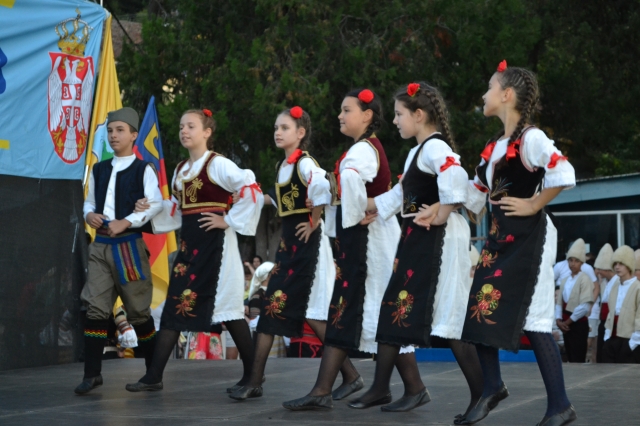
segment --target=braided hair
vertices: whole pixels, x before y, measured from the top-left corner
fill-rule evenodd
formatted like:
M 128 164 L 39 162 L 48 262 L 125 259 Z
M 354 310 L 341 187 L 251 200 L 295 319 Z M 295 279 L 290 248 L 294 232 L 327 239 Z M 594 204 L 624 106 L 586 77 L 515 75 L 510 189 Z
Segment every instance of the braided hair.
M 304 109 L 301 117 L 297 119 L 291 116 L 291 108 L 288 108 L 281 111 L 279 115 L 285 115 L 290 117 L 295 123 L 297 128 L 305 128 L 305 136 L 301 140 L 299 144 L 299 149 L 306 151 L 308 150 L 311 144 L 311 136 L 312 132 L 311 121 L 310 115 Z
M 207 140 L 206 145 L 209 150 L 213 151 L 214 147 L 214 135 L 216 128 L 216 122 L 212 116 L 207 116 L 202 109 L 191 109 L 184 112 L 182 116 L 189 114 L 194 114 L 199 116 L 201 120 L 204 130 L 209 128 L 212 130 L 211 134 Z
M 503 89 L 512 88 L 516 96 L 516 103 L 515 108 L 521 115 L 515 129 L 509 139 L 508 144 L 511 144 L 518 139 L 524 127 L 529 121 L 538 104 L 540 95 L 539 88 L 536 76 L 533 72 L 523 68 L 515 67 L 510 67 L 498 73 L 498 81 Z
M 424 82 L 419 82 L 419 90 L 412 96 L 408 95 L 406 86 L 398 90 L 394 96 L 395 100 L 401 102 L 408 109 L 412 112 L 414 112 L 420 109 L 426 113 L 428 118 L 428 123 L 434 124 L 438 130 L 442 133 L 445 139 L 450 145 L 453 151 L 457 151 L 456 147 L 449 123 L 449 114 L 445 103 L 440 93 L 435 87 L 431 86 Z
M 378 130 L 382 127 L 383 121 L 382 99 L 373 91 L 374 97 L 372 101 L 368 103 L 363 102 L 357 97 L 363 89 L 359 88 L 348 92 L 345 97 L 352 97 L 356 98 L 358 105 L 362 111 L 371 110 L 373 114 L 371 122 L 365 131 L 356 141 L 359 141 L 370 137 Z

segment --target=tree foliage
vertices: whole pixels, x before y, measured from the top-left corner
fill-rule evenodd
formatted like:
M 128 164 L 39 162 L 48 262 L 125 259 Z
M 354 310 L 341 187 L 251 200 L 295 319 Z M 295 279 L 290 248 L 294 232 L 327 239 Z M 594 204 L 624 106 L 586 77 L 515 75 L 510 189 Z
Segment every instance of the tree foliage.
M 117 66 L 125 103 L 143 112 L 151 94 L 163 101 L 158 105 L 169 171 L 183 155 L 177 138 L 180 113 L 193 106 L 213 109 L 217 123 L 216 149 L 245 167 L 253 169 L 261 182 L 270 187 L 275 178 L 274 164 L 283 155 L 274 148 L 272 132 L 276 115 L 284 108 L 299 104 L 310 113 L 313 123 L 313 143 L 311 151 L 326 169 L 331 170 L 334 161 L 350 142 L 339 132 L 337 118 L 344 93 L 355 87 L 370 87 L 384 98 L 386 127 L 379 135 L 387 150 L 393 172 L 400 172 L 407 152 L 415 143 L 401 140 L 393 124 L 393 92 L 412 81 L 426 81 L 440 88 L 450 109 L 454 134 L 465 167 L 471 172 L 487 139 L 501 126 L 497 119 L 487 119 L 481 114 L 482 95 L 498 62 L 506 57 L 510 65 L 527 67 L 538 73 L 542 94 L 542 110 L 535 120 L 574 162 L 580 177 L 636 171 L 640 161 L 640 125 L 637 112 L 640 87 L 636 64 L 640 54 L 640 3 L 627 1 L 598 2 L 535 0 L 428 0 L 390 0 L 386 2 L 318 0 L 162 0 L 163 14 L 148 19 L 143 26 L 143 43 L 140 47 L 126 46 Z

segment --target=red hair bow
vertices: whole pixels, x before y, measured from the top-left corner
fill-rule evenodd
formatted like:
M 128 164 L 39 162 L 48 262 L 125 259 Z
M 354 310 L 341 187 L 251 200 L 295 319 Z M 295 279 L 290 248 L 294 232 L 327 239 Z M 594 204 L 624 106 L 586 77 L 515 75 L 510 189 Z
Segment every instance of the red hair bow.
M 374 94 L 371 90 L 367 89 L 363 89 L 358 95 L 358 99 L 362 102 L 366 104 L 371 103 L 374 98 Z
M 497 68 L 497 72 L 504 72 L 507 68 L 507 64 L 506 60 L 502 60 L 499 64 Z
M 211 111 L 207 109 L 203 109 L 202 111 L 204 115 L 208 117 L 212 117 L 212 113 Z
M 303 110 L 302 108 L 298 106 L 295 106 L 291 108 L 289 112 L 292 118 L 293 117 L 295 119 L 299 119 L 301 118 L 303 114 Z
M 407 88 L 407 93 L 410 97 L 414 97 L 419 90 L 420 88 L 420 84 L 416 83 L 410 83 Z

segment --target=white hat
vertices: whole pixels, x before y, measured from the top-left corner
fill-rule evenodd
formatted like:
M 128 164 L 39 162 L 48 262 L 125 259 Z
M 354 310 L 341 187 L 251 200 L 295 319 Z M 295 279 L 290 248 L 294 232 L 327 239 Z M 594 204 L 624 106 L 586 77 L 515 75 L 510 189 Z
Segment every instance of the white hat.
M 607 242 L 601 249 L 598 254 L 594 264 L 594 268 L 605 270 L 612 270 L 612 263 L 611 258 L 612 260 L 613 251 L 612 246 Z
M 624 245 L 617 249 L 614 253 L 612 257 L 612 265 L 616 263 L 620 263 L 628 267 L 632 274 L 634 272 L 636 263 L 636 258 L 633 249 L 628 246 Z
M 275 265 L 271 262 L 265 262 L 257 268 L 251 279 L 251 286 L 249 286 L 249 299 L 260 288 L 260 284 L 269 277 L 269 274 Z
M 471 262 L 472 267 L 475 267 L 479 260 L 480 255 L 476 247 L 472 244 L 469 251 L 469 255 Z
M 635 268 L 636 270 L 640 269 L 640 249 L 639 249 L 635 251 L 635 257 L 636 261 Z
M 586 245 L 583 239 L 579 238 L 572 244 L 566 256 L 567 259 L 572 258 L 572 257 L 582 262 L 586 262 Z

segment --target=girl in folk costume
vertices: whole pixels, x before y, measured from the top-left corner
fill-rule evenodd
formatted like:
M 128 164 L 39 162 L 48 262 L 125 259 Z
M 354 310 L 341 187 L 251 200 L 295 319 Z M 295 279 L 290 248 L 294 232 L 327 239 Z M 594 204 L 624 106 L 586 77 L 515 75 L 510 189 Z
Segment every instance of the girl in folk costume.
M 595 358 L 598 363 L 602 362 L 602 348 L 604 341 L 604 325 L 609 311 L 608 300 L 609 294 L 613 285 L 619 278 L 613 270 L 612 262 L 613 250 L 611 245 L 606 243 L 600 250 L 594 264 L 595 273 L 600 281 L 600 293 L 593 307 L 589 322 L 591 328 L 595 326 L 596 330 L 596 346 L 591 349 L 596 352 Z M 595 324 L 592 324 L 592 318 L 596 319 Z
M 557 325 L 563 333 L 566 352 L 569 362 L 583 363 L 586 361 L 587 343 L 589 332 L 588 316 L 593 304 L 594 285 L 589 276 L 581 270 L 581 266 L 586 260 L 586 247 L 584 239 L 580 238 L 573 243 L 567 254 L 567 260 L 572 274 L 562 280 L 557 298 L 555 311 Z
M 605 324 L 604 343 L 602 351 L 602 363 L 640 363 L 640 282 L 634 274 L 636 266 L 636 260 L 632 249 L 626 245 L 618 248 L 614 253 L 612 259 L 613 267 L 619 279 L 611 288 L 609 296 L 609 310 Z
M 326 173 L 306 151 L 311 135 L 311 121 L 309 115 L 298 105 L 279 114 L 274 125 L 274 137 L 276 146 L 284 150 L 285 158 L 276 165 L 277 177 L 275 188 L 275 200 L 268 199 L 277 209 L 282 221 L 282 234 L 268 286 L 263 299 L 260 318 L 258 322 L 255 358 L 250 381 L 245 386 L 235 389 L 230 397 L 237 400 L 262 396 L 263 391 L 261 385 L 268 355 L 274 340 L 274 335 L 302 338 L 305 319 L 319 338 L 324 341 L 327 315 L 335 273 L 329 240 L 323 231 L 321 216 L 323 206 L 331 201 L 330 184 L 326 177 Z M 308 198 L 314 207 L 306 207 Z M 353 375 L 357 375 L 354 368 L 350 367 Z
M 575 186 L 575 175 L 573 167 L 542 131 L 528 124 L 539 98 L 538 86 L 535 74 L 523 68 L 508 68 L 503 60 L 489 82 L 489 88 L 483 97 L 485 117 L 498 116 L 505 127 L 483 150 L 474 180 L 470 182 L 470 193 L 466 206 L 472 211 L 478 213 L 483 209 L 488 194 L 492 207 L 493 219 L 487 242 L 481 253 L 471 290 L 462 339 L 475 343 L 482 367 L 484 382 L 483 397 L 464 419 L 457 420 L 458 424 L 472 424 L 484 418 L 500 401 L 508 396 L 508 391 L 501 379 L 498 348 L 518 351 L 520 335 L 523 330 L 531 343 L 547 390 L 547 410 L 539 426 L 568 424 L 576 418 L 575 412 L 566 395 L 560 353 L 551 333 L 554 319 L 554 279 L 552 266 L 556 256 L 557 231 L 542 208 L 565 188 Z
M 338 196 L 342 201 L 336 210 L 330 210 L 327 219 L 329 231 L 335 226 L 335 239 L 336 277 L 332 295 L 324 351 L 316 383 L 308 396 L 283 403 L 284 407 L 291 410 L 300 410 L 332 407 L 332 399 L 341 399 L 361 389 L 364 385 L 361 376 L 350 377 L 343 375 L 343 384 L 332 393 L 332 388 L 339 370 L 347 360 L 347 351 L 351 349 L 372 353 L 376 352 L 375 336 L 383 293 L 391 275 L 394 255 L 393 245 L 400 239 L 400 229 L 397 221 L 394 217 L 385 220 L 367 212 L 367 198 L 374 197 L 387 191 L 391 184 L 391 175 L 384 149 L 374 133 L 381 126 L 382 108 L 381 99 L 369 89 L 350 91 L 343 100 L 339 117 L 341 132 L 355 141 L 349 150 L 337 161 L 334 173 L 337 178 Z
M 422 383 L 414 352 L 399 355 L 400 347 L 409 345 L 429 347 L 431 335 L 447 339 L 469 383 L 472 397 L 468 410 L 474 407 L 482 394 L 482 374 L 474 345 L 460 341 L 471 283 L 469 279 L 470 261 L 468 253 L 470 230 L 464 218 L 454 210 L 465 202 L 467 197 L 468 175 L 460 165 L 459 157 L 453 150 L 454 143 L 450 132 L 446 107 L 437 89 L 425 83 L 412 83 L 395 94 L 395 123 L 403 139 L 416 138 L 418 145 L 409 152 L 401 181 L 390 191 L 369 200 L 368 211 L 376 210 L 380 218 L 391 219 L 399 212 L 403 218 L 401 238 L 397 249 L 393 272 L 382 301 L 376 339 L 378 343 L 375 381 L 367 393 L 348 405 L 353 408 L 366 408 L 387 401 L 390 394 L 389 382 L 395 364 L 405 385 L 405 396 L 390 404 L 381 407 L 382 411 L 408 411 L 430 401 L 429 393 Z
M 239 383 L 243 384 L 248 380 L 253 358 L 253 343 L 248 325 L 244 318 L 244 280 L 242 263 L 239 252 L 236 232 L 254 236 L 263 203 L 263 197 L 252 172 L 238 168 L 232 161 L 212 151 L 215 123 L 210 110 L 187 110 L 180 120 L 180 141 L 189 152 L 190 158 L 179 163 L 172 179 L 173 207 L 182 218 L 181 240 L 178 254 L 173 265 L 167 296 L 162 315 L 155 356 L 148 372 L 137 383 L 126 386 L 128 391 L 162 390 L 162 379 L 164 368 L 182 330 L 209 332 L 212 323 L 224 322 L 238 348 L 244 367 L 244 374 Z M 235 191 L 244 196 L 236 203 L 231 206 L 230 197 Z

